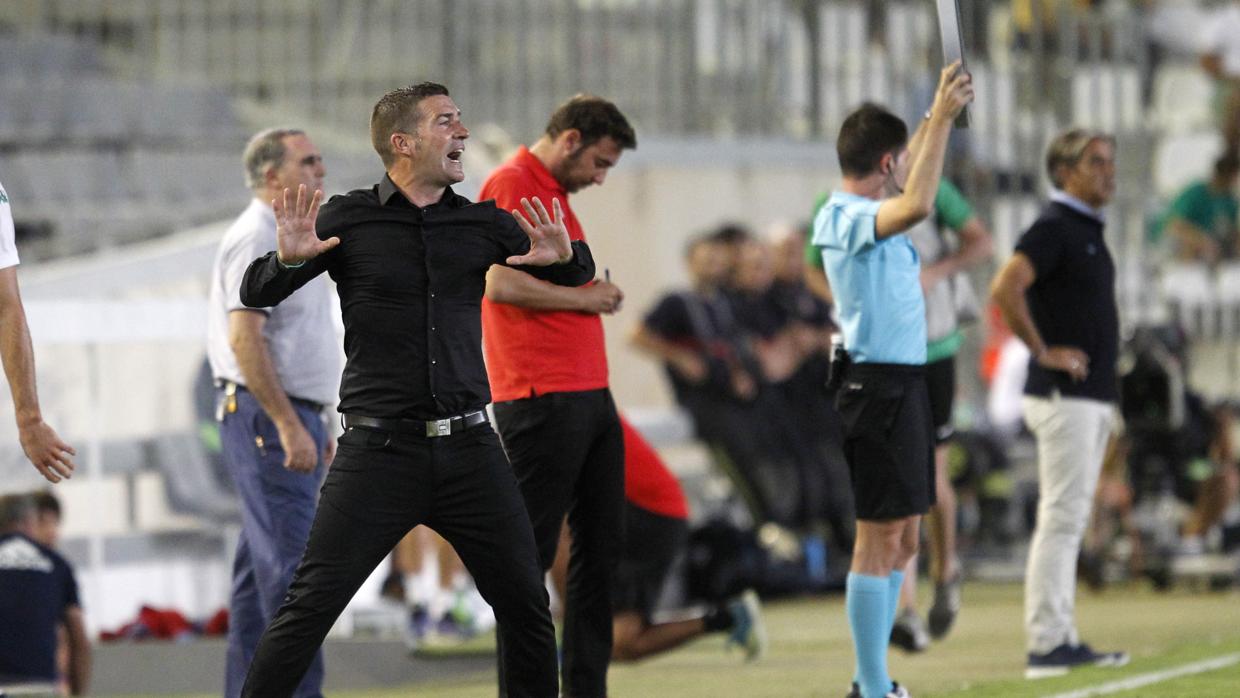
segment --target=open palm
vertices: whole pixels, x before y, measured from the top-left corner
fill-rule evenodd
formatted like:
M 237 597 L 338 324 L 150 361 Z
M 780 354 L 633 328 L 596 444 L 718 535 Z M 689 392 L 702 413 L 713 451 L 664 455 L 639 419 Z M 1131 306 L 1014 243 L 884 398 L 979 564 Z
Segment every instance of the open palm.
M 290 208 L 289 201 L 290 189 L 284 188 L 283 196 L 272 200 L 272 205 L 277 225 L 277 254 L 280 261 L 287 265 L 297 265 L 317 256 L 336 246 L 341 241 L 336 237 L 321 241 L 316 235 L 315 223 L 322 198 L 322 190 L 317 190 L 307 199 L 307 189 L 304 184 L 299 186 L 294 206 Z
M 524 255 L 509 257 L 505 262 L 510 265 L 547 266 L 568 261 L 573 255 L 570 238 L 564 224 L 561 206 L 558 198 L 553 199 L 553 216 L 549 214 L 538 197 L 533 197 L 532 202 L 525 198 L 520 199 L 528 218 L 515 208 L 511 213 L 532 243 L 529 252 Z

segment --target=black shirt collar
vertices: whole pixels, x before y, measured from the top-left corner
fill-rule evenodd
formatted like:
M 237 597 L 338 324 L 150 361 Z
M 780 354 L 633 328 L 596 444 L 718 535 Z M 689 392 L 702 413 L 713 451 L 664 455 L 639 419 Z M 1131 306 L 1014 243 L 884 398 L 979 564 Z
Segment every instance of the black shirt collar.
M 395 201 L 404 201 L 408 206 L 418 207 L 407 199 L 386 173 L 377 186 L 377 193 L 380 204 L 385 206 L 393 203 L 393 197 L 400 197 Z M 449 185 L 440 200 L 431 206 L 444 205 L 450 208 L 459 208 L 469 203 L 466 198 L 456 194 Z

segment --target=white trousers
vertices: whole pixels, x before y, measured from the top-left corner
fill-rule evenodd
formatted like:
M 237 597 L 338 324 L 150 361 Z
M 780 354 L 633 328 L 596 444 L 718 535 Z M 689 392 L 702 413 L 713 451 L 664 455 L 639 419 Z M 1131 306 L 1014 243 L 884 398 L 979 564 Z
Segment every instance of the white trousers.
M 1083 534 L 1088 521 L 1107 443 L 1115 418 L 1113 404 L 1094 400 L 1056 396 L 1048 398 L 1026 397 L 1023 402 L 1025 422 L 1036 438 L 1039 476 L 1039 498 L 1036 524 L 1030 548 L 1025 581 L 1025 624 L 1028 652 L 1045 653 L 1064 643 L 1076 644 L 1080 641 L 1074 621 L 1077 559 Z

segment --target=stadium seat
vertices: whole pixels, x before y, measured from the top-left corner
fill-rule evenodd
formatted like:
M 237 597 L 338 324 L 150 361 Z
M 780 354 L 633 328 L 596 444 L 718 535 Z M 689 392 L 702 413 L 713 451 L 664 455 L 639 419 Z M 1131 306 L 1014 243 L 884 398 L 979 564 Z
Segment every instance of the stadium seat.
M 1010 71 L 997 69 L 986 63 L 974 62 L 969 65 L 975 88 L 976 104 L 970 111 L 971 126 L 980 145 L 973 150 L 977 159 L 991 167 L 1008 170 L 1018 165 L 1015 139 L 1003 135 L 1013 133 L 1017 124 L 1016 115 L 1015 81 Z
M 1216 271 L 1216 297 L 1219 309 L 1219 333 L 1220 337 L 1233 340 L 1240 337 L 1240 262 L 1229 262 L 1220 265 Z
M 225 487 L 215 472 L 196 434 L 189 432 L 158 435 L 151 442 L 151 459 L 163 473 L 169 503 L 173 511 L 198 516 L 220 522 L 240 521 L 240 513 L 236 496 Z
M 1209 79 L 1195 63 L 1178 63 L 1160 66 L 1154 75 L 1153 88 L 1153 112 L 1152 117 L 1155 127 L 1166 133 L 1189 133 L 1209 129 L 1212 121 L 1211 106 L 1213 87 Z
M 1215 311 L 1217 306 L 1215 284 L 1207 267 L 1200 263 L 1168 263 L 1162 273 L 1161 284 L 1162 296 L 1168 306 L 1172 320 L 1184 328 L 1191 338 L 1216 337 L 1217 325 Z
M 1153 182 L 1156 194 L 1168 200 L 1194 180 L 1206 178 L 1210 172 L 1214 161 L 1222 151 L 1223 145 L 1221 136 L 1215 131 L 1201 131 L 1189 133 L 1169 134 L 1159 139 L 1154 152 Z
M 1116 133 L 1134 130 L 1143 126 L 1144 120 L 1141 93 L 1140 73 L 1135 66 L 1120 64 L 1094 64 L 1083 66 L 1072 78 L 1073 123 Z

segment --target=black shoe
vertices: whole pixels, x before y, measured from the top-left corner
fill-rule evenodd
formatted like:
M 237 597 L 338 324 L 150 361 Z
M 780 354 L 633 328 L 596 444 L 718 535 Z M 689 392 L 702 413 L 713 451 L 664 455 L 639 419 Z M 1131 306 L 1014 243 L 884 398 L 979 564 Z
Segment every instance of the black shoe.
M 918 653 L 926 650 L 929 644 L 929 638 L 923 622 L 916 612 L 906 608 L 897 617 L 893 625 L 890 637 L 890 644 L 898 647 L 909 653 Z
M 1126 652 L 1096 652 L 1086 644 L 1072 645 L 1065 643 L 1044 654 L 1029 653 L 1025 675 L 1025 679 L 1037 679 L 1064 675 L 1074 668 L 1084 666 L 1104 666 L 1119 667 L 1128 664 L 1130 657 Z
M 951 629 L 961 606 L 961 598 L 962 574 L 958 573 L 950 580 L 941 584 L 936 584 L 934 602 L 929 611 L 928 618 L 929 634 L 933 639 L 938 640 L 946 636 Z
M 910 694 L 895 681 L 892 685 L 892 690 L 887 693 L 884 698 L 911 698 Z M 858 683 L 852 682 L 851 689 L 845 698 L 863 698 Z

